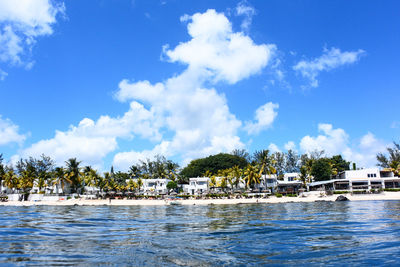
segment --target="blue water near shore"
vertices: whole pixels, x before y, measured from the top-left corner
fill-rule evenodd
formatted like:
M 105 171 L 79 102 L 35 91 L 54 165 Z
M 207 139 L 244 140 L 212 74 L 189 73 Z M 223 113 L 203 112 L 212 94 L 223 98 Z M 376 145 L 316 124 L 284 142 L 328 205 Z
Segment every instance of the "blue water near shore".
M 358 202 L 332 202 L 236 205 L 186 206 L 142 206 L 121 207 L 113 206 L 62 206 L 0 207 L 0 265 L 123 265 L 146 266 L 185 266 L 286 265 L 386 265 L 391 266 L 400 264 L 400 201 L 362 201 Z

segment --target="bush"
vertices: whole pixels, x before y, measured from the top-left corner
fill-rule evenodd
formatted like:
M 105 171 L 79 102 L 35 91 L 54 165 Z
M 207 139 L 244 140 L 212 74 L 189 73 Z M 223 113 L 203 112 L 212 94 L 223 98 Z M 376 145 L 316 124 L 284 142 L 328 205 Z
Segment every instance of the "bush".
M 180 194 L 182 195 L 178 195 L 176 196 L 184 199 L 187 199 L 191 197 L 192 196 L 188 194 L 184 195 L 186 194 Z
M 283 197 L 282 196 L 282 194 L 278 193 L 276 193 L 275 196 L 279 198 Z
M 366 194 L 367 192 L 367 190 L 357 190 L 352 192 L 354 194 Z
M 67 196 L 67 200 L 71 199 L 71 196 Z
M 400 191 L 400 188 L 385 188 L 384 191 L 391 192 L 396 192 Z
M 285 196 L 292 197 L 297 197 L 297 194 L 288 194 Z
M 218 198 L 227 197 L 230 195 L 226 193 L 217 194 L 217 193 L 215 194 L 207 194 L 206 197 L 213 198 Z

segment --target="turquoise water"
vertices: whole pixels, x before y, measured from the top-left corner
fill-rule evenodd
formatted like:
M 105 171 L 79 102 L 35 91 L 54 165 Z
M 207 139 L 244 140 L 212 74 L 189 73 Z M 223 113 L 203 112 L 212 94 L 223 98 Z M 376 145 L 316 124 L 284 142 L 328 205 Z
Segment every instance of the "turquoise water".
M 11 207 L 0 207 L 0 265 L 114 265 L 155 266 L 187 266 L 284 265 L 386 265 L 390 266 L 400 264 L 400 201 L 363 201 L 361 202 L 328 202 L 304 203 L 195 206 L 150 206 L 146 207 L 84 206 L 57 207 L 53 206 Z

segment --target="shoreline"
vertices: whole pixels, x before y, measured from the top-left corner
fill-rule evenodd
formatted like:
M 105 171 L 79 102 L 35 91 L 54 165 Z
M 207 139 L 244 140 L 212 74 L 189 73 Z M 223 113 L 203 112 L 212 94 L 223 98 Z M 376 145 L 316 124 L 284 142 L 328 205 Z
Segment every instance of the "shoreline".
M 317 194 L 309 194 L 305 197 L 283 197 L 279 198 L 275 196 L 271 196 L 268 198 L 234 199 L 195 199 L 159 200 L 142 199 L 138 200 L 122 199 L 114 199 L 110 201 L 109 199 L 99 199 L 93 200 L 81 198 L 79 199 L 75 199 L 52 201 L 16 201 L 0 202 L 0 206 L 161 206 L 177 204 L 180 205 L 227 205 L 250 204 L 256 204 L 267 203 L 271 204 L 278 203 L 291 203 L 314 202 L 328 202 L 335 201 L 339 195 L 325 196 L 322 197 Z M 359 195 L 343 194 L 340 195 L 346 196 L 350 201 L 396 200 L 400 200 L 400 192 L 386 192 L 378 194 L 361 194 Z

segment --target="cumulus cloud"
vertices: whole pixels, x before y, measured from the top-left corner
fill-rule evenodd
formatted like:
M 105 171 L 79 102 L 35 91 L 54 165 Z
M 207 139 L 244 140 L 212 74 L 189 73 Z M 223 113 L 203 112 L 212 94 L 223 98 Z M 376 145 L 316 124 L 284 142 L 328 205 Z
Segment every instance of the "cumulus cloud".
M 88 164 L 99 166 L 105 156 L 117 149 L 119 139 L 131 139 L 138 136 L 154 143 L 151 149 L 124 151 L 114 154 L 113 165 L 117 168 L 124 170 L 140 159 L 144 159 L 159 154 L 167 156 L 179 156 L 184 163 L 194 158 L 245 147 L 236 133 L 242 124 L 230 111 L 225 96 L 209 85 L 218 82 L 234 83 L 260 72 L 268 63 L 275 49 L 275 45 L 255 44 L 249 36 L 231 31 L 232 27 L 225 15 L 214 10 L 209 10 L 204 13 L 197 13 L 192 16 L 183 16 L 180 20 L 187 24 L 190 40 L 179 44 L 173 49 L 163 45 L 164 57 L 167 61 L 187 64 L 186 69 L 164 81 L 155 83 L 146 80 L 136 81 L 122 80 L 119 84 L 119 89 L 114 96 L 118 101 L 130 103 L 130 109 L 123 116 L 114 118 L 107 116 L 100 117 L 97 121 L 87 118 L 83 119 L 77 126 L 72 126 L 66 131 L 57 131 L 54 137 L 34 144 L 20 153 L 23 157 L 45 153 L 52 157 L 60 164 L 70 157 L 76 157 Z M 269 121 L 262 116 L 269 107 L 259 109 L 255 128 L 268 127 Z M 277 108 L 276 104 L 271 104 L 271 109 Z
M 281 152 L 281 151 L 277 145 L 273 143 L 272 143 L 268 146 L 268 150 L 272 153 L 279 152 Z
M 251 25 L 253 16 L 257 13 L 256 12 L 255 8 L 250 5 L 249 4 L 247 1 L 240 1 L 236 7 L 236 15 L 240 16 L 244 16 L 244 20 L 242 21 L 241 28 L 244 31 L 248 31 Z
M 300 73 L 303 77 L 309 79 L 311 87 L 318 87 L 319 82 L 317 78 L 321 71 L 329 71 L 344 65 L 352 64 L 357 62 L 365 52 L 364 50 L 360 49 L 356 51 L 344 52 L 337 48 L 332 47 L 331 49 L 324 48 L 323 53 L 321 56 L 312 60 L 303 60 L 297 63 L 293 68 L 296 72 Z
M 129 82 L 125 80 L 120 83 L 120 88 L 115 97 L 121 101 L 140 101 L 151 106 L 163 127 L 173 134 L 170 140 L 165 140 L 151 150 L 122 152 L 115 155 L 113 164 L 124 169 L 140 158 L 144 158 L 164 151 L 170 155 L 181 155 L 183 162 L 187 162 L 191 159 L 224 151 L 231 151 L 236 148 L 243 148 L 244 144 L 240 141 L 237 132 L 242 123 L 229 110 L 226 98 L 214 89 L 205 87 L 206 83 L 226 82 L 232 84 L 260 72 L 269 62 L 276 49 L 275 45 L 256 44 L 247 36 L 242 33 L 233 33 L 231 24 L 224 14 L 218 13 L 214 10 L 209 10 L 204 13 L 197 13 L 192 16 L 187 15 L 181 16 L 181 21 L 187 24 L 188 32 L 191 37 L 189 41 L 181 43 L 171 50 L 167 44 L 163 48 L 163 58 L 171 62 L 179 62 L 187 65 L 187 69 L 180 74 L 160 83 L 152 84 L 148 81 Z M 264 107 L 260 107 L 256 112 L 256 121 L 251 127 L 253 131 L 259 131 L 270 125 L 276 115 L 273 109 L 278 108 L 277 104 L 269 103 Z M 272 114 L 266 113 L 272 109 Z
M 357 163 L 359 167 L 372 167 L 376 165 L 376 154 L 385 150 L 386 144 L 382 141 L 377 139 L 372 133 L 368 133 L 360 138 L 360 140 L 354 145 L 350 144 L 349 135 L 341 128 L 334 129 L 331 124 L 319 124 L 318 129 L 322 134 L 314 137 L 308 136 L 303 137 L 300 142 L 300 147 L 303 152 L 310 153 L 316 150 L 324 150 L 327 156 L 331 156 L 339 154 L 343 155 L 346 160 Z
M 58 164 L 62 165 L 64 161 L 72 157 L 77 157 L 85 164 L 90 164 L 96 166 L 101 166 L 103 158 L 109 153 L 113 151 L 117 148 L 117 138 L 132 139 L 135 135 L 152 140 L 160 140 L 161 136 L 155 121 L 153 111 L 145 109 L 143 105 L 135 101 L 130 103 L 130 108 L 123 116 L 114 118 L 107 116 L 101 116 L 96 122 L 88 118 L 83 118 L 77 126 L 70 126 L 69 131 L 56 131 L 55 136 L 50 139 L 40 141 L 21 151 L 18 156 L 24 158 L 31 156 L 37 157 L 44 153 L 54 159 Z
M 211 9 L 204 13 L 197 13 L 192 16 L 187 16 L 182 17 L 182 21 L 190 21 L 188 24 L 188 32 L 192 38 L 190 41 L 180 44 L 172 50 L 165 49 L 165 54 L 171 62 L 180 62 L 188 65 L 192 69 L 199 69 L 208 76 L 212 76 L 214 82 L 225 81 L 232 84 L 259 72 L 262 68 L 266 66 L 271 57 L 276 52 L 276 46 L 263 44 L 259 45 L 254 44 L 251 38 L 240 32 L 232 32 L 232 25 L 223 13 L 219 13 Z
M 308 153 L 312 152 L 316 150 L 323 150 L 329 155 L 341 154 L 347 146 L 349 138 L 348 134 L 344 130 L 339 128 L 334 130 L 332 124 L 319 124 L 318 127 L 319 132 L 322 132 L 323 134 L 316 137 L 306 136 L 302 138 L 300 144 L 300 148 L 304 151 Z
M 272 124 L 277 116 L 278 114 L 277 109 L 279 108 L 279 104 L 268 102 L 257 109 L 255 113 L 255 122 L 247 122 L 245 126 L 245 128 L 249 134 L 257 134 L 261 131 L 266 129 L 272 126 Z
M 25 140 L 26 139 L 26 135 L 22 134 L 19 133 L 19 129 L 18 125 L 14 124 L 11 120 L 7 119 L 3 119 L 1 115 L 0 116 L 0 146 L 7 145 L 11 143 L 17 143 L 21 145 Z
M 376 155 L 379 153 L 385 152 L 388 145 L 381 140 L 377 139 L 372 133 L 368 132 L 366 135 L 362 136 L 357 147 L 353 149 L 349 148 L 343 152 L 345 158 L 357 163 L 359 167 L 372 167 L 376 165 Z
M 52 24 L 56 23 L 56 16 L 60 13 L 64 13 L 65 8 L 63 4 L 54 4 L 48 0 L 2 0 L 0 3 L 0 62 L 6 63 L 10 63 L 13 65 L 22 65 L 30 69 L 34 63 L 31 61 L 25 61 L 22 57 L 29 53 L 35 43 L 38 36 L 49 35 L 53 33 Z M 2 75 L 0 76 L 4 79 L 4 71 L 1 71 Z
M 291 150 L 296 151 L 296 146 L 294 142 L 292 141 L 288 141 L 284 146 L 285 149 L 287 150 Z

